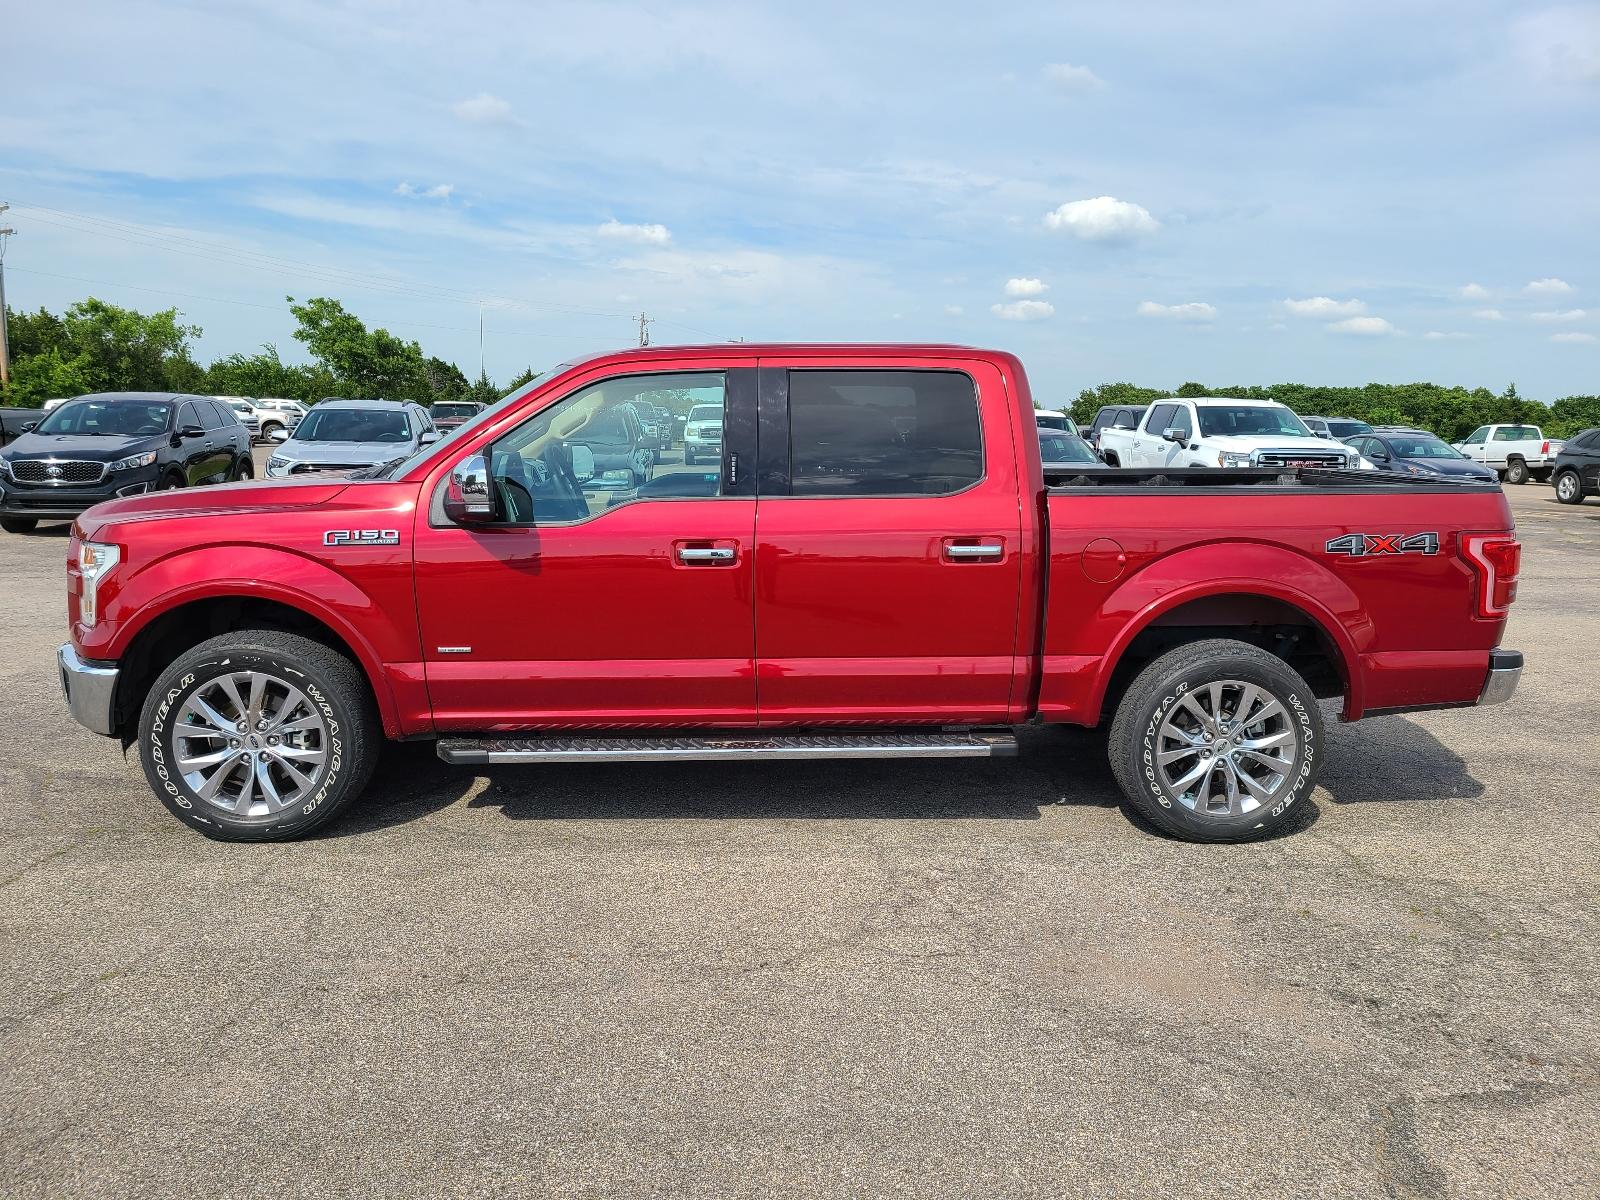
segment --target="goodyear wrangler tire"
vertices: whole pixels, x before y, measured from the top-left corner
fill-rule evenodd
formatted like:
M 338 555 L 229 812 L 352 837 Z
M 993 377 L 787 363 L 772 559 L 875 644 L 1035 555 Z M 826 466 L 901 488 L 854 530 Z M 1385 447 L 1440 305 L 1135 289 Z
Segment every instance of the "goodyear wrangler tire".
M 330 819 L 365 788 L 376 761 L 381 735 L 376 712 L 360 670 L 341 654 L 309 639 L 277 631 L 245 630 L 209 639 L 180 656 L 160 677 L 145 700 L 139 724 L 140 755 L 147 779 L 167 808 L 184 823 L 215 839 L 234 841 L 278 841 L 301 837 Z
M 1161 832 L 1196 842 L 1241 842 L 1268 836 L 1296 820 L 1320 773 L 1324 751 L 1324 727 L 1312 689 L 1284 660 L 1245 642 L 1212 638 L 1179 647 L 1152 661 L 1133 681 L 1118 706 L 1109 737 L 1111 768 L 1130 805 Z

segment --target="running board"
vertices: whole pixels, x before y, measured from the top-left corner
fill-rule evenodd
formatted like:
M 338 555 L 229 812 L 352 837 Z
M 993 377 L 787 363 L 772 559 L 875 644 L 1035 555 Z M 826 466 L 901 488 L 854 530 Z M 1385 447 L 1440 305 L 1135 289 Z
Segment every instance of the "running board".
M 951 732 L 933 731 L 881 734 L 780 734 L 741 736 L 663 737 L 543 736 L 513 738 L 441 738 L 437 744 L 437 757 L 451 764 L 474 765 L 568 762 L 640 762 L 748 759 L 787 760 L 1008 757 L 1017 755 L 1017 742 L 1010 732 Z

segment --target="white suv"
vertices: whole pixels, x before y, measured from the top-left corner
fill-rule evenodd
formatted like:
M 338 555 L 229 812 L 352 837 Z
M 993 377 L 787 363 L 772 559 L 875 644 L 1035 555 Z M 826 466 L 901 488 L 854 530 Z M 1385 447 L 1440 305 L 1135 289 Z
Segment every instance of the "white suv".
M 1222 397 L 1190 398 L 1172 397 L 1151 403 L 1137 429 L 1107 428 L 1101 432 L 1100 452 L 1108 464 L 1127 468 L 1256 467 L 1295 469 L 1301 467 L 1356 469 L 1368 466 L 1356 451 L 1339 441 L 1316 436 L 1289 408 L 1276 402 Z
M 1546 482 L 1552 474 L 1555 457 L 1539 426 L 1527 425 L 1495 424 L 1480 427 L 1453 447 L 1470 459 L 1496 470 L 1507 483 L 1525 484 L 1530 477 L 1540 482 Z
M 265 441 L 270 441 L 274 432 L 282 430 L 292 433 L 308 410 L 297 401 L 281 398 L 258 398 L 253 402 L 260 421 L 260 438 Z

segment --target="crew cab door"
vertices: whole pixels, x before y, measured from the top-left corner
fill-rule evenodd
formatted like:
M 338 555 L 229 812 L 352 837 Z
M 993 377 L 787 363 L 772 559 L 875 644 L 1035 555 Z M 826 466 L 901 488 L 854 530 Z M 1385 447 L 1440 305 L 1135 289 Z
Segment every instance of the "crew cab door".
M 617 728 L 754 725 L 756 709 L 752 628 L 755 360 L 661 360 L 645 372 L 612 366 L 584 373 L 521 411 L 479 428 L 425 484 L 416 520 L 415 586 L 428 690 L 440 732 L 607 726 Z M 693 403 L 723 406 L 724 463 L 685 468 L 679 451 L 642 457 L 608 444 L 605 459 L 592 450 L 584 431 L 612 430 L 617 410 L 640 398 L 680 409 Z M 475 452 L 486 456 L 499 509 L 489 524 L 458 525 L 445 518 L 442 499 L 451 466 Z
M 761 365 L 760 464 L 755 606 L 758 695 L 761 725 L 838 724 L 918 721 L 960 723 L 1006 721 L 1014 671 L 1022 558 L 1019 477 L 1010 403 L 998 368 L 980 361 L 764 359 Z

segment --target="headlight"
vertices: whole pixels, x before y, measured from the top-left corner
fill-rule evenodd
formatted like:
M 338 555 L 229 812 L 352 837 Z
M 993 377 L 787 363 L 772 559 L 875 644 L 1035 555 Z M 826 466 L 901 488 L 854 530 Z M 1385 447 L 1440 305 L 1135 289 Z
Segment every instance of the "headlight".
M 1435 473 L 1428 468 L 1414 464 L 1404 464 L 1404 470 L 1408 473 L 1415 475 L 1430 476 Z
M 156 451 L 152 451 L 126 457 L 112 463 L 109 470 L 113 471 L 128 470 L 151 466 L 156 462 L 157 456 Z
M 82 542 L 79 548 L 79 567 L 82 581 L 79 617 L 82 624 L 93 625 L 97 619 L 97 584 L 120 562 L 120 548 L 114 545 L 89 542 Z
M 290 466 L 290 461 L 286 458 L 278 456 L 273 456 L 268 459 L 266 466 L 269 471 L 276 470 L 285 470 Z
M 1218 454 L 1217 461 L 1219 467 L 1236 468 L 1249 468 L 1252 464 L 1249 454 L 1238 454 L 1223 452 Z
M 8 457 L 0 456 L 0 477 L 10 477 L 10 462 Z

